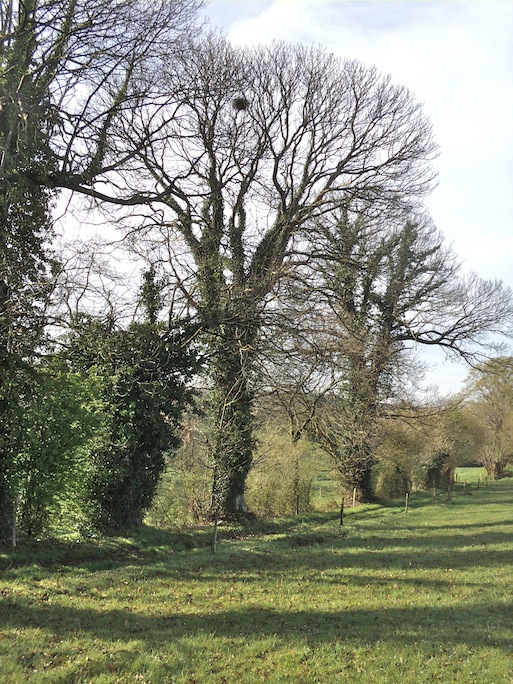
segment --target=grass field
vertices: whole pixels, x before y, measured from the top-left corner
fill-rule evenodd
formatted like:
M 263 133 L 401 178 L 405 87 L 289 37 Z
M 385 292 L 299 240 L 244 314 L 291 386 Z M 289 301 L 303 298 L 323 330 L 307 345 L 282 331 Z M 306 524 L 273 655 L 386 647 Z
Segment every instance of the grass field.
M 230 684 L 264 682 L 383 684 L 422 684 L 430 682 L 486 684 L 513 684 L 513 478 L 479 486 L 469 477 L 473 484 L 455 486 L 450 498 L 440 492 L 433 505 L 432 495 L 411 495 L 407 514 L 403 502 L 388 506 L 362 506 L 348 511 L 342 528 L 335 513 L 321 513 L 264 523 L 256 521 L 248 529 L 221 528 L 217 554 L 210 554 L 209 531 L 171 534 L 148 529 L 136 536 L 94 543 L 21 545 L 14 554 L 0 554 L 0 682 L 122 683 Z

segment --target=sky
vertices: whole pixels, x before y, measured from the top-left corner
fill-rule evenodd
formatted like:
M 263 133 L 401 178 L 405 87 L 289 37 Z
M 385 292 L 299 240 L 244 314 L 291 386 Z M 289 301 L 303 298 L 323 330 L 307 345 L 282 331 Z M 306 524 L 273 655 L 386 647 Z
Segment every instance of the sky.
M 463 271 L 473 271 L 485 279 L 499 279 L 513 288 L 513 0 L 210 0 L 203 12 L 236 45 L 267 44 L 274 40 L 319 45 L 340 57 L 359 60 L 391 76 L 396 83 L 407 86 L 423 104 L 424 113 L 431 119 L 440 152 L 434 166 L 438 173 L 438 186 L 425 202 L 435 223 L 461 260 Z M 428 359 L 439 366 L 427 375 L 427 382 L 438 385 L 442 393 L 459 390 L 468 370 L 465 364 L 443 361 L 443 355 L 439 354 Z

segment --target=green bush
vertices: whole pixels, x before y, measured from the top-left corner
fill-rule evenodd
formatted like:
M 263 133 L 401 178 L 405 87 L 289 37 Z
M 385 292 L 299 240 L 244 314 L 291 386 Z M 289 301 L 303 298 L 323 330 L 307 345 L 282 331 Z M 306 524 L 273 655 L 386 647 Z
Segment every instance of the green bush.
M 260 436 L 253 467 L 247 480 L 246 502 L 250 510 L 259 515 L 266 516 L 294 514 L 311 510 L 311 498 L 314 469 L 312 447 L 305 439 L 293 444 L 288 433 L 275 431 Z
M 391 499 L 403 496 L 406 492 L 410 492 L 412 485 L 410 471 L 402 464 L 390 460 L 388 461 L 381 461 L 373 470 L 372 478 L 373 490 L 376 497 L 380 499 Z
M 443 487 L 447 487 L 452 482 L 454 465 L 450 454 L 444 450 L 436 450 L 426 454 L 425 453 L 417 465 L 414 472 L 414 478 L 416 489 L 430 489 Z

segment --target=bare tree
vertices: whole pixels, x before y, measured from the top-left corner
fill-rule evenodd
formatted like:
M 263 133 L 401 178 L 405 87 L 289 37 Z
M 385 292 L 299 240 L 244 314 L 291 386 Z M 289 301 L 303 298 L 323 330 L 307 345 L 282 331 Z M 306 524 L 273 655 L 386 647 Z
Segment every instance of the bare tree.
M 192 47 L 179 68 L 166 74 L 160 91 L 171 93 L 167 104 L 140 118 L 136 131 L 127 124 L 126 133 L 137 151 L 116 187 L 117 197 L 108 194 L 109 187 L 84 189 L 100 199 L 112 199 L 126 205 L 146 201 L 152 206 L 143 225 L 140 208 L 134 220 L 126 219 L 134 244 L 143 240 L 153 244 L 178 278 L 177 289 L 206 337 L 209 355 L 213 421 L 215 425 L 212 447 L 214 462 L 213 511 L 228 516 L 244 508 L 244 487 L 253 452 L 252 419 L 254 364 L 263 314 L 287 262 L 292 238 L 306 223 L 355 196 L 390 206 L 400 197 L 415 202 L 434 182 L 429 162 L 435 152 L 430 125 L 411 93 L 377 72 L 354 61 L 341 61 L 318 49 L 275 44 L 270 48 L 236 49 L 214 35 Z M 160 129 L 160 139 L 145 147 L 148 126 Z
M 321 219 L 305 239 L 310 241 L 309 258 L 298 264 L 289 292 L 292 297 L 292 314 L 285 309 L 282 314 L 289 322 L 288 339 L 305 340 L 304 326 L 296 334 L 291 320 L 299 318 L 299 311 L 315 310 L 315 317 L 308 315 L 310 323 L 322 325 L 315 335 L 310 335 L 307 348 L 318 369 L 322 367 L 311 349 L 323 351 L 319 339 L 325 339 L 323 367 L 332 367 L 325 384 L 331 390 L 323 396 L 305 393 L 295 380 L 295 393 L 286 388 L 286 396 L 302 407 L 310 406 L 309 422 L 321 444 L 332 456 L 348 488 L 357 488 L 360 500 L 372 498 L 371 473 L 382 425 L 380 418 L 399 413 L 398 401 L 404 396 L 404 382 L 412 380 L 412 355 L 420 346 L 435 345 L 473 364 L 491 351 L 492 333 L 509 333 L 513 319 L 512 293 L 499 282 L 483 281 L 473 274 L 465 278 L 460 275 L 460 267 L 453 252 L 444 245 L 443 238 L 425 215 L 406 215 L 403 220 L 381 222 L 344 209 Z M 303 351 L 302 358 L 308 368 L 308 358 Z
M 503 477 L 505 467 L 513 459 L 513 359 L 509 357 L 499 357 L 482 364 L 471 370 L 466 383 L 465 395 L 467 399 L 466 409 L 474 415 L 484 428 L 484 442 L 481 448 L 479 459 L 486 469 L 487 475 L 495 479 Z
M 155 92 L 155 74 L 164 60 L 169 64 L 177 52 L 183 49 L 179 42 L 188 31 L 201 0 L 156 0 L 150 3 L 133 0 L 114 2 L 107 0 L 0 0 L 0 111 L 3 136 L 0 163 L 0 170 L 8 181 L 18 175 L 28 176 L 42 186 L 87 188 L 99 177 L 119 166 L 133 150 L 122 149 L 116 144 L 114 124 L 122 112 L 126 120 L 144 102 L 147 106 Z M 43 141 L 47 158 L 43 164 L 41 157 L 34 159 L 34 146 L 19 146 L 22 131 L 28 127 Z

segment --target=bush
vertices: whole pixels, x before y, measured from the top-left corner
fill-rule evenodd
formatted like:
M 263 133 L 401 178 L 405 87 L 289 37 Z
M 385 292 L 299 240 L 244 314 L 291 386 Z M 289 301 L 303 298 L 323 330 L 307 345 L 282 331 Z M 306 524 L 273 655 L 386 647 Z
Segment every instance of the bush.
M 164 529 L 169 529 L 185 527 L 205 521 L 208 516 L 211 491 L 211 483 L 210 472 L 199 464 L 187 465 L 179 451 L 170 463 L 160 483 L 151 508 L 145 518 L 146 524 Z
M 452 482 L 453 472 L 453 465 L 451 455 L 447 452 L 443 450 L 438 450 L 425 455 L 419 463 L 414 474 L 416 488 L 421 489 L 430 489 L 443 487 L 447 487 Z
M 410 473 L 402 464 L 391 461 L 381 461 L 373 470 L 372 480 L 373 484 L 373 491 L 376 497 L 380 499 L 390 499 L 402 496 L 407 492 L 410 492 L 412 485 Z
M 213 468 L 208 459 L 208 442 L 204 434 L 206 426 L 200 417 L 195 415 L 187 415 L 182 431 L 182 445 L 171 457 L 166 458 L 166 469 L 158 488 L 152 505 L 145 518 L 147 524 L 166 529 L 193 525 L 207 520 L 209 514 L 210 506 Z
M 266 432 L 260 438 L 253 467 L 248 477 L 246 493 L 246 501 L 250 510 L 261 516 L 290 515 L 311 510 L 311 494 L 314 472 L 311 445 L 305 440 L 300 440 L 297 444 L 293 444 L 287 432 Z

